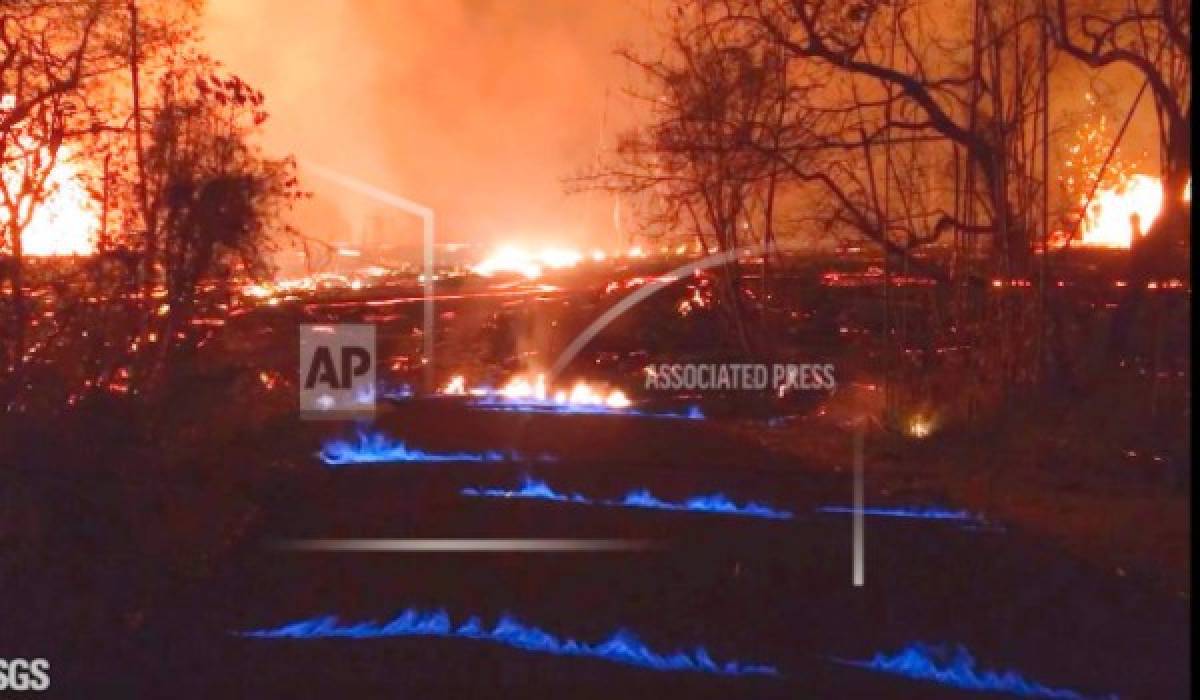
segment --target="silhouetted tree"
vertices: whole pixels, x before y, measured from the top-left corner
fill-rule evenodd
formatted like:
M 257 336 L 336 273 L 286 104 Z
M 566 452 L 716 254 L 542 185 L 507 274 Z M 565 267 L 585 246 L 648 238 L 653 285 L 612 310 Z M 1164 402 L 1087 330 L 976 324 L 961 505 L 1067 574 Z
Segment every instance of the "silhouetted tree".
M 1120 66 L 1136 71 L 1152 94 L 1158 119 L 1164 197 L 1161 212 L 1142 237 L 1134 237 L 1129 263 L 1126 294 L 1113 321 L 1110 346 L 1117 356 L 1123 353 L 1148 280 L 1156 276 L 1190 277 L 1190 198 L 1183 195 L 1191 180 L 1191 0 L 1132 0 L 1089 2 L 1054 0 L 1048 20 L 1056 45 L 1067 55 L 1100 70 Z

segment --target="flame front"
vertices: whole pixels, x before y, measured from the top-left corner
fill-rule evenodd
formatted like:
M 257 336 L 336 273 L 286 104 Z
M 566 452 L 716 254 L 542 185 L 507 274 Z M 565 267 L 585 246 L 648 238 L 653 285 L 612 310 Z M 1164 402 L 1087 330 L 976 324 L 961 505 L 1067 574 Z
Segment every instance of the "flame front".
M 552 392 L 548 389 L 545 374 L 539 373 L 532 378 L 522 375 L 515 376 L 499 389 L 479 388 L 468 388 L 465 377 L 455 374 L 438 392 L 450 396 L 472 396 L 482 399 L 490 399 L 514 404 L 544 404 L 548 406 L 573 407 L 605 407 L 615 409 L 625 409 L 633 404 L 620 389 L 603 390 L 595 388 L 580 379 L 569 389 L 557 389 Z
M 583 254 L 573 248 L 544 248 L 534 253 L 515 245 L 504 245 L 495 251 L 487 258 L 470 269 L 477 274 L 486 277 L 502 272 L 518 273 L 529 279 L 535 279 L 541 276 L 545 269 L 563 269 L 573 267 L 583 260 Z

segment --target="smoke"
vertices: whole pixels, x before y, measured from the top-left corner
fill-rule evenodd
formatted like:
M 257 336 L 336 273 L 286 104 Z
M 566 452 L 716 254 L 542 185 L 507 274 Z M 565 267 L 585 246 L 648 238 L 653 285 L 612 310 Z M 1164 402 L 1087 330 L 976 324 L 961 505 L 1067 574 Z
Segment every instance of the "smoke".
M 263 91 L 272 114 L 265 137 L 268 150 L 321 164 L 435 209 L 439 240 L 485 244 L 504 239 L 527 245 L 615 243 L 612 199 L 603 194 L 565 195 L 562 179 L 583 170 L 635 120 L 639 109 L 624 91 L 639 84 L 640 73 L 613 54 L 619 46 L 653 57 L 662 17 L 662 1 L 510 0 L 208 0 L 202 27 L 208 49 L 230 69 Z M 303 180 L 316 196 L 299 211 L 298 224 L 306 234 L 327 240 L 356 240 L 372 230 L 397 243 L 417 245 L 421 230 L 415 220 L 309 174 Z M 1056 127 L 1066 122 L 1088 91 L 1101 93 L 1119 119 L 1141 80 L 1120 66 L 1097 73 L 1060 58 L 1052 85 Z M 1157 158 L 1152 109 L 1147 101 L 1125 140 L 1127 152 L 1146 153 L 1151 172 Z
M 325 165 L 434 208 L 438 217 L 438 240 L 484 243 L 504 238 L 534 243 L 604 241 L 612 237 L 611 202 L 605 195 L 566 195 L 561 180 L 587 166 L 618 130 L 630 124 L 630 100 L 621 91 L 637 74 L 612 52 L 619 46 L 637 46 L 651 38 L 649 0 L 601 4 L 584 0 L 429 0 L 330 2 L 319 0 L 209 0 L 202 26 L 207 49 L 230 69 L 264 92 L 272 115 L 264 137 L 268 150 Z M 316 197 L 299 213 L 299 225 L 307 234 L 328 240 L 349 240 L 385 214 L 395 235 L 419 241 L 419 225 L 309 174 L 303 180 Z

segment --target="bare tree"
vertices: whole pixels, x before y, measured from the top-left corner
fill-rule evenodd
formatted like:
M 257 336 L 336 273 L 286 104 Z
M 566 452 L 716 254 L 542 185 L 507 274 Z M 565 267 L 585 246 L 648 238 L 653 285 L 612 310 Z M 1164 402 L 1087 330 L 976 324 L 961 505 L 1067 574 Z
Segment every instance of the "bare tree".
M 1126 294 L 1113 320 L 1110 346 L 1115 355 L 1122 355 L 1149 279 L 1156 275 L 1188 276 L 1190 271 L 1186 261 L 1190 252 L 1190 197 L 1184 196 L 1191 179 L 1191 0 L 1126 0 L 1102 2 L 1079 2 L 1055 0 L 1048 21 L 1057 47 L 1070 56 L 1098 70 L 1118 66 L 1136 71 L 1152 94 L 1158 119 L 1164 199 L 1160 214 L 1142 237 L 1135 237 L 1130 255 Z
M 37 211 L 54 191 L 49 177 L 59 163 L 60 149 L 72 130 L 79 127 L 83 87 L 89 76 L 98 43 L 96 33 L 104 8 L 102 2 L 56 3 L 17 0 L 0 7 L 0 44 L 4 52 L 0 62 L 0 203 L 0 286 L 7 280 L 11 293 L 3 310 L 4 340 L 0 361 L 7 371 L 9 389 L 20 384 L 29 343 L 27 335 L 30 320 L 23 235 Z
M 649 224 L 671 231 L 689 230 L 704 251 L 733 253 L 749 243 L 772 242 L 779 168 L 762 156 L 762 144 L 778 141 L 786 83 L 778 53 L 742 44 L 709 21 L 703 4 L 676 13 L 666 34 L 671 53 L 652 60 L 623 51 L 623 56 L 640 69 L 650 88 L 637 96 L 649 105 L 650 123 L 623 134 L 618 145 L 617 160 L 583 180 L 587 184 L 641 197 L 648 204 Z M 743 349 L 749 350 L 755 344 L 746 322 L 739 264 L 736 257 L 720 268 L 719 289 L 723 308 Z
M 5 49 L 0 76 L 0 141 L 4 179 L 0 186 L 0 292 L 6 285 L 12 293 L 0 297 L 0 350 L 4 350 L 0 403 L 5 408 L 72 402 L 88 391 L 127 391 L 149 385 L 171 353 L 195 340 L 190 318 L 228 299 L 240 281 L 264 273 L 273 235 L 282 226 L 281 210 L 298 192 L 290 161 L 266 158 L 254 144 L 253 133 L 266 117 L 260 94 L 194 52 L 196 1 L 131 3 L 126 0 L 69 2 L 14 0 L 0 6 L 0 41 Z M 27 261 L 21 233 L 54 195 L 54 183 L 64 180 L 63 158 L 72 155 L 71 185 L 84 187 L 91 202 L 70 202 L 71 208 L 93 204 L 99 216 L 95 245 L 81 258 Z M 136 72 L 147 84 L 135 110 L 131 83 Z M 145 201 L 162 225 L 146 227 Z M 135 144 L 137 131 L 146 131 L 144 142 Z
M 146 200 L 157 223 L 159 259 L 165 291 L 162 324 L 153 324 L 163 359 L 177 350 L 190 348 L 192 340 L 186 331 L 195 314 L 215 304 L 228 303 L 230 288 L 237 280 L 261 277 L 268 269 L 267 255 L 280 237 L 292 231 L 284 221 L 283 211 L 301 196 L 292 159 L 272 159 L 263 155 L 251 137 L 268 117 L 262 94 L 236 76 L 225 74 L 207 56 L 184 54 L 159 76 L 144 161 Z M 136 211 L 143 202 L 136 196 L 127 205 Z M 150 368 L 142 379 L 152 382 L 157 368 Z

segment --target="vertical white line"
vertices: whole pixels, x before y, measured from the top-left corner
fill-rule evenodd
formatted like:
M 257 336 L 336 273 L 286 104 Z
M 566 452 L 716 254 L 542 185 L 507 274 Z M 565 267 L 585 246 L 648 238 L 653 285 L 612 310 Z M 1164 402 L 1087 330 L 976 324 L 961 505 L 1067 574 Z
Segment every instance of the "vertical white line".
M 434 375 L 433 357 L 434 347 L 434 215 L 432 211 L 427 211 L 423 217 L 424 250 L 423 263 L 424 285 L 424 317 L 423 332 L 424 378 L 427 392 L 432 392 L 434 387 L 433 379 Z
M 346 188 L 414 215 L 422 218 L 423 226 L 423 305 L 424 309 L 423 334 L 424 377 L 427 391 L 433 391 L 434 301 L 434 210 L 430 208 L 351 177 L 342 174 L 306 160 L 303 165 L 315 174 L 337 183 Z
M 863 448 L 865 425 L 860 423 L 855 431 L 853 439 L 854 478 L 853 495 L 853 546 L 852 581 L 854 587 L 863 587 L 865 576 L 864 547 L 864 503 Z

